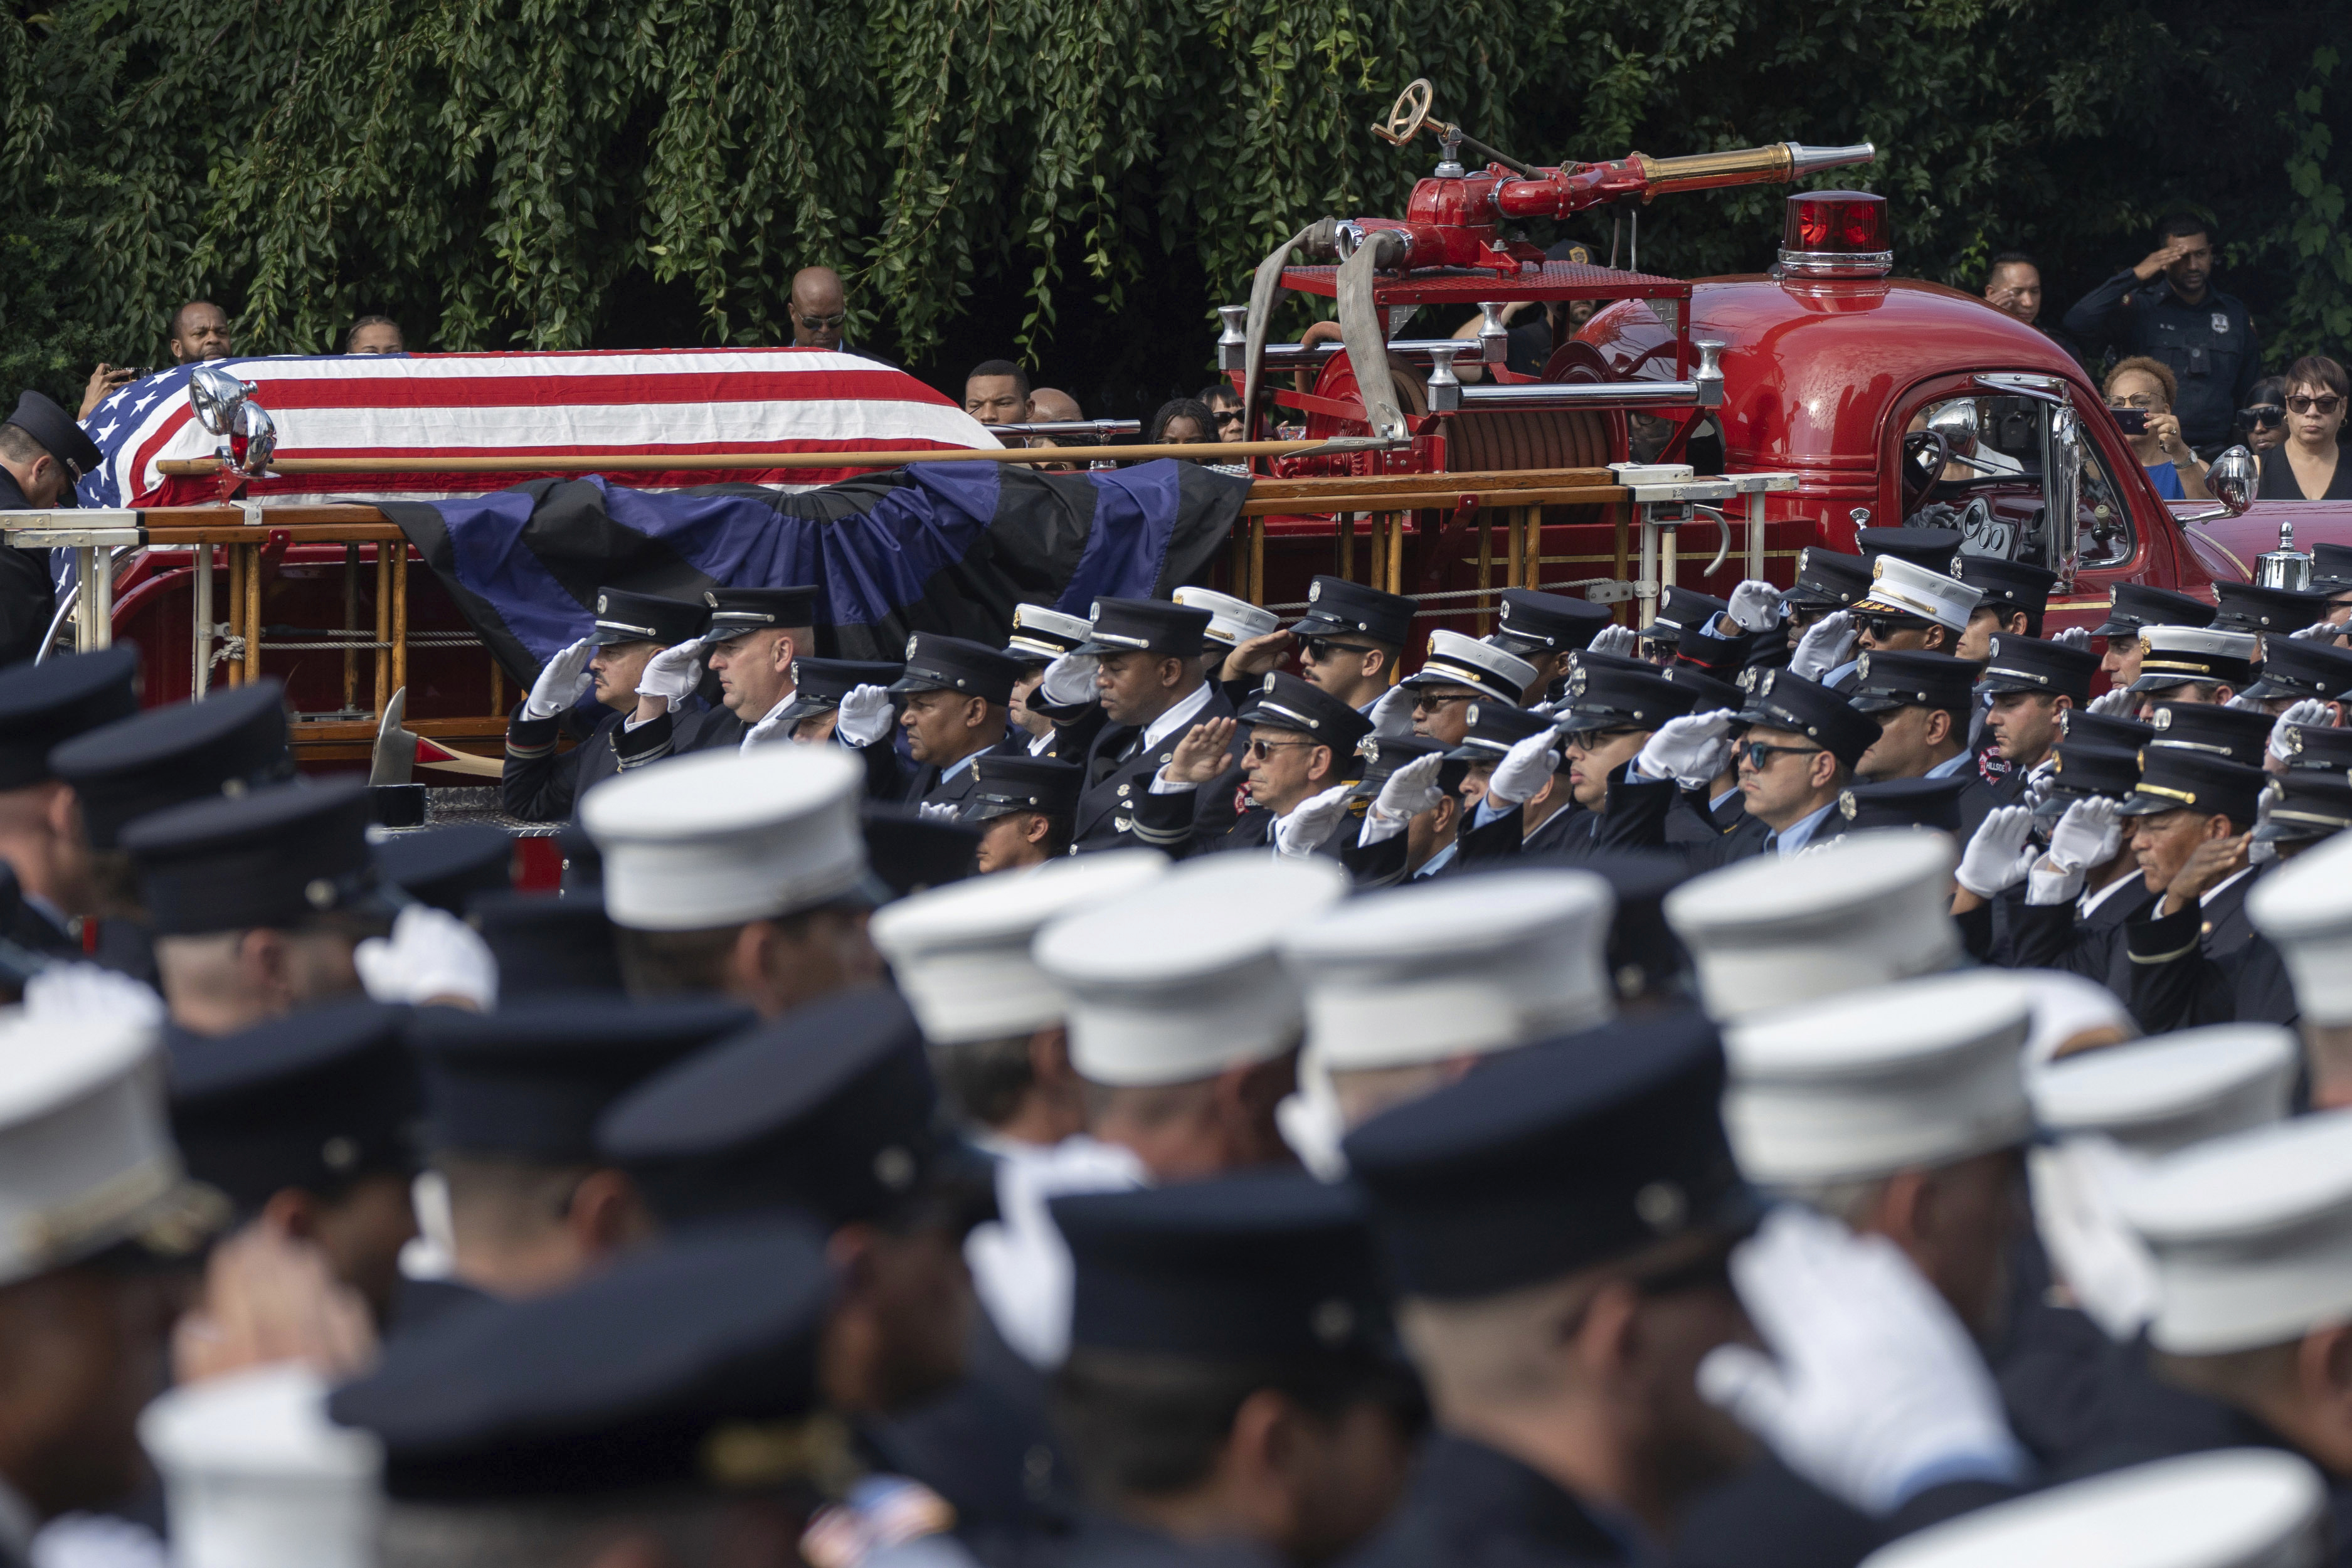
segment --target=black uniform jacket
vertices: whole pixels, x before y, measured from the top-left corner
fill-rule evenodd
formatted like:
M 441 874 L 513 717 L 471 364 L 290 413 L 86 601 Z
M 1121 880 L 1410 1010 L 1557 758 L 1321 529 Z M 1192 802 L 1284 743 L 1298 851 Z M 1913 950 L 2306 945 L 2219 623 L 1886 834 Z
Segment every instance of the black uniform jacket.
M 0 545 L 0 667 L 32 660 L 38 653 L 55 611 L 55 590 L 49 572 L 49 551 Z M 0 469 L 0 510 L 30 510 L 30 505 L 12 474 Z

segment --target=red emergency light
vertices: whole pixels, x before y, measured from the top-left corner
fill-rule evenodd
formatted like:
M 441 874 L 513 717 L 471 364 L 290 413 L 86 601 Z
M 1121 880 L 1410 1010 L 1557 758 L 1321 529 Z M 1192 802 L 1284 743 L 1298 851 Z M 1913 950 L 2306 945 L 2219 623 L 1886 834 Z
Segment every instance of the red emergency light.
M 1848 191 L 1820 191 L 1794 194 L 1786 202 L 1780 263 L 1784 275 L 1809 278 L 1883 277 L 1892 270 L 1893 256 L 1886 236 L 1885 198 L 1874 194 Z

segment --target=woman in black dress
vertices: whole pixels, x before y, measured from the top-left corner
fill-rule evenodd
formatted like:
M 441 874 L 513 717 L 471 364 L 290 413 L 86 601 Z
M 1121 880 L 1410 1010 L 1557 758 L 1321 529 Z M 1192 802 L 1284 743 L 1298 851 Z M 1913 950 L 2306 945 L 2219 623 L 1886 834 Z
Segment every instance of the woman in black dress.
M 2342 364 L 2326 356 L 2305 356 L 2291 363 L 2285 374 L 2286 440 L 2261 455 L 2258 500 L 2352 500 L 2352 463 L 2344 460 L 2338 440 L 2352 392 L 2352 382 Z

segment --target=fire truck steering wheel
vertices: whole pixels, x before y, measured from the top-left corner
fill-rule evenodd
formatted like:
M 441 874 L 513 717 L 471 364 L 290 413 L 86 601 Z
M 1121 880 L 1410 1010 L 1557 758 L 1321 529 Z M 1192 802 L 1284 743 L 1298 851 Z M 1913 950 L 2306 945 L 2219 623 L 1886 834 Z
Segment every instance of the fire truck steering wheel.
M 1905 516 L 1909 514 L 1928 494 L 1951 460 L 1951 444 L 1941 432 L 1928 429 L 1906 433 L 1903 439 L 1901 473 Z

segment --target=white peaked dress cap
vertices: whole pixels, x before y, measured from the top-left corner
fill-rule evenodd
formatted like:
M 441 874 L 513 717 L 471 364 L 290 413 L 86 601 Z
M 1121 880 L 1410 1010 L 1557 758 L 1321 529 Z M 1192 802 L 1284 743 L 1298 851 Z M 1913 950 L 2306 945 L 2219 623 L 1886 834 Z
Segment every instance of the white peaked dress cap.
M 2240 1448 L 2193 1454 L 2110 1472 L 1974 1511 L 1903 1538 L 1865 1558 L 1861 1568 L 2316 1568 L 2328 1559 L 2326 1482 L 2308 1462 L 2283 1450 Z
M 0 1285 L 25 1279 L 135 1238 L 176 1252 L 193 1250 L 225 1215 L 220 1195 L 189 1183 L 170 1131 L 163 1065 L 153 1027 L 123 1018 L 76 1018 L 69 1026 L 11 1010 L 0 1016 Z
M 1133 894 L 1060 918 L 1041 931 L 1033 951 L 1036 966 L 1066 992 L 1072 1063 L 1081 1078 L 1108 1086 L 1155 1086 L 1202 1080 L 1234 1066 L 1271 1060 L 1297 1043 L 1303 1022 L 1302 996 L 1276 952 L 1279 939 L 1344 896 L 1346 873 L 1328 860 L 1290 860 L 1244 855 L 1215 855 L 1186 861 Z
M 2352 1023 L 2352 834 L 2340 835 L 2293 858 L 2255 882 L 2246 898 L 2246 910 L 2255 925 L 2278 951 L 2288 971 L 2303 1022 L 2323 1026 Z
M 139 1437 L 166 1485 L 174 1568 L 373 1568 L 380 1507 L 381 1445 L 373 1435 L 336 1426 L 325 1415 L 326 1385 L 315 1373 L 297 1363 L 278 1363 L 176 1388 L 150 1404 L 139 1420 Z
M 845 747 L 774 744 L 743 752 L 729 748 L 694 753 L 615 776 L 586 792 L 581 820 L 603 853 L 605 906 L 617 925 L 649 931 L 696 930 L 781 917 L 832 900 L 854 889 L 866 875 L 866 857 L 858 815 L 864 769 Z
M 2127 1151 L 2147 1157 L 2164 1156 L 2186 1146 L 2279 1121 L 2285 1116 L 2299 1061 L 2296 1037 L 2285 1027 L 2262 1024 L 2230 1024 L 2184 1031 L 2092 1050 L 2029 1069 L 2025 1083 L 2038 1125 L 2053 1134 L 2105 1132 Z
M 1175 588 L 1171 600 L 1180 606 L 1210 611 L 1213 619 L 1203 634 L 1210 640 L 1231 647 L 1278 629 L 1281 623 L 1278 615 L 1233 595 L 1202 587 L 1187 585 Z
M 2031 994 L 2004 970 L 1979 969 L 1841 995 L 1731 1026 L 1724 1032 L 1727 1071 L 1723 1116 L 1735 1156 L 1748 1180 L 1769 1185 L 1873 1178 L 1907 1168 L 1937 1165 L 2021 1143 L 2031 1130 L 2021 1051 L 2031 1019 Z
M 1920 617 L 1956 632 L 1964 631 L 1982 595 L 1980 591 L 1948 574 L 1898 557 L 1881 554 L 1872 561 L 1873 582 L 1867 596 L 1851 607 L 1854 611 L 1904 614 Z
M 1946 835 L 1888 828 L 1856 834 L 1800 857 L 1759 856 L 1698 878 L 1672 891 L 1663 902 L 1664 917 L 1692 955 L 1706 1012 L 1719 1019 L 1729 1020 L 1952 967 L 1963 952 L 1948 904 L 1957 848 Z
M 1328 1068 L 1340 1071 L 1423 1064 L 1501 1049 L 1600 1025 L 1616 1010 L 1604 957 L 1615 897 L 1606 879 L 1585 871 L 1526 869 L 1435 881 L 1351 900 L 1287 934 L 1283 952 L 1306 998 L 1309 1047 Z
M 1025 873 L 970 879 L 896 901 L 873 914 L 868 933 L 887 962 L 927 1039 L 941 1045 L 995 1039 L 1044 1028 L 1063 1020 L 1066 1004 L 1063 991 L 1036 968 L 1030 952 L 1036 932 L 1057 917 L 1122 896 L 1165 877 L 1171 863 L 1156 850 L 1136 848 L 1061 858 Z
M 2158 1308 L 2150 1328 L 2150 1341 L 2159 1351 L 2188 1355 L 2212 1354 L 2284 1343 L 2318 1326 L 2352 1318 L 2352 1110 L 2299 1117 L 2193 1146 L 2157 1163 L 2123 1195 L 2124 1215 L 2156 1257 Z

